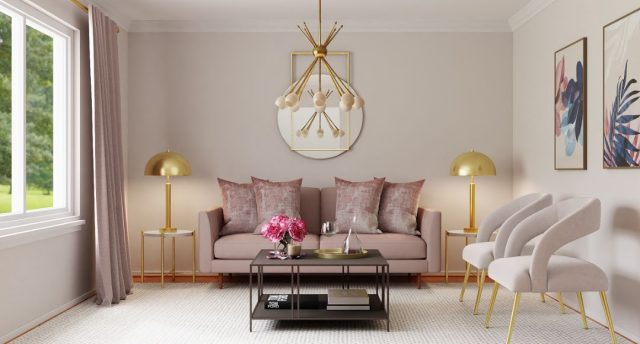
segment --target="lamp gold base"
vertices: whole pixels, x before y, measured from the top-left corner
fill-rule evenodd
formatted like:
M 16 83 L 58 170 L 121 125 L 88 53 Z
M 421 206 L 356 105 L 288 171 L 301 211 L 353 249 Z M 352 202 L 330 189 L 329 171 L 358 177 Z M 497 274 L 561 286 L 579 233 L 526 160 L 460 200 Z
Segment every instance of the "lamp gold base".
M 473 228 L 467 227 L 468 228 L 464 228 L 464 232 L 467 233 L 478 233 L 478 228 L 474 227 Z
M 163 227 L 165 228 L 160 228 L 160 231 L 163 232 L 176 232 L 177 230 L 177 228 L 169 227 Z

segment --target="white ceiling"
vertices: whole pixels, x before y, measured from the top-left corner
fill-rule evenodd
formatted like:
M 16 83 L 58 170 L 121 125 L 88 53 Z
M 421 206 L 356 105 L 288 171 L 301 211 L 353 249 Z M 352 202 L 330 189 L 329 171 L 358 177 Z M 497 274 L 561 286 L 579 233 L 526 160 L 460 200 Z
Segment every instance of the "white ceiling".
M 93 0 L 117 20 L 126 22 L 121 24 L 133 31 L 297 31 L 296 25 L 306 20 L 315 28 L 317 20 L 317 0 Z M 344 31 L 511 31 L 513 24 L 509 25 L 509 20 L 515 17 L 525 17 L 524 10 L 537 12 L 554 0 L 323 0 L 323 20 L 326 25 L 336 20 L 345 25 Z

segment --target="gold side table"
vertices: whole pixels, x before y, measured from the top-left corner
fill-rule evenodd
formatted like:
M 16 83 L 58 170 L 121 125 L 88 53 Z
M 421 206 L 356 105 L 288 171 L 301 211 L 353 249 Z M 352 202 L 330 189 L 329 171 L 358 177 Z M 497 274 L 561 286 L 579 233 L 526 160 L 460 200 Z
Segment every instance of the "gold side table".
M 192 282 L 195 283 L 196 255 L 196 249 L 195 230 L 185 230 L 179 229 L 175 231 L 163 231 L 159 229 L 154 230 L 141 230 L 141 283 L 144 283 L 144 266 L 145 244 L 145 237 L 160 237 L 161 275 L 161 287 L 164 287 L 164 242 L 165 238 L 171 238 L 172 242 L 172 281 L 175 281 L 176 274 L 175 245 L 175 241 L 177 237 L 192 237 Z
M 467 232 L 463 230 L 459 229 L 460 230 L 446 230 L 445 235 L 445 251 L 444 255 L 445 263 L 445 283 L 448 283 L 448 244 L 449 236 L 456 237 L 465 237 L 465 246 L 469 244 L 469 238 L 477 238 L 477 232 Z

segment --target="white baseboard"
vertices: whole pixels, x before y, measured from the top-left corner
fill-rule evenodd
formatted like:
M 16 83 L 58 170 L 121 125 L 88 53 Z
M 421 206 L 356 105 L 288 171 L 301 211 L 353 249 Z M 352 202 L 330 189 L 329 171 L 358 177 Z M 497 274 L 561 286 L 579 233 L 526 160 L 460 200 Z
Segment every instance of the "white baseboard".
M 62 313 L 70 308 L 79 304 L 96 294 L 95 293 L 95 290 L 91 290 L 72 300 L 56 308 L 45 314 L 40 316 L 24 325 L 10 332 L 5 334 L 0 337 L 0 342 L 4 343 L 17 337 L 40 325 L 54 317 Z

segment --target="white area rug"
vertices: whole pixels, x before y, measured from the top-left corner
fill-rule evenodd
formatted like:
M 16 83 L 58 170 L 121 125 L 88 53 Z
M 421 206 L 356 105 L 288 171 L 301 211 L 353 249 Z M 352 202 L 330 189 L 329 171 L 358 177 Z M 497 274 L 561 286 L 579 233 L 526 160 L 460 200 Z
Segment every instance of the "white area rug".
M 254 332 L 249 333 L 249 314 L 248 289 L 245 283 L 228 283 L 223 291 L 213 284 L 169 284 L 162 290 L 158 284 L 137 284 L 132 295 L 119 305 L 106 308 L 97 307 L 92 300 L 88 300 L 15 340 L 14 343 L 137 343 L 241 343 L 282 344 L 348 343 L 352 344 L 395 343 L 504 343 L 514 294 L 501 289 L 497 299 L 490 329 L 485 329 L 483 323 L 492 284 L 485 288 L 480 315 L 472 315 L 475 286 L 470 286 L 464 303 L 458 301 L 459 285 L 429 284 L 418 290 L 413 283 L 392 282 L 391 297 L 391 332 L 386 332 L 383 322 L 294 322 L 254 321 Z M 610 343 L 607 329 L 589 320 L 589 330 L 581 329 L 580 315 L 568 309 L 568 314 L 559 314 L 558 302 L 548 299 L 547 303 L 540 302 L 538 294 L 524 294 L 522 299 L 512 343 Z M 318 282 L 305 285 L 304 292 L 324 293 L 329 285 Z M 267 285 L 265 292 L 286 292 L 286 285 Z M 629 343 L 619 336 L 618 343 Z

